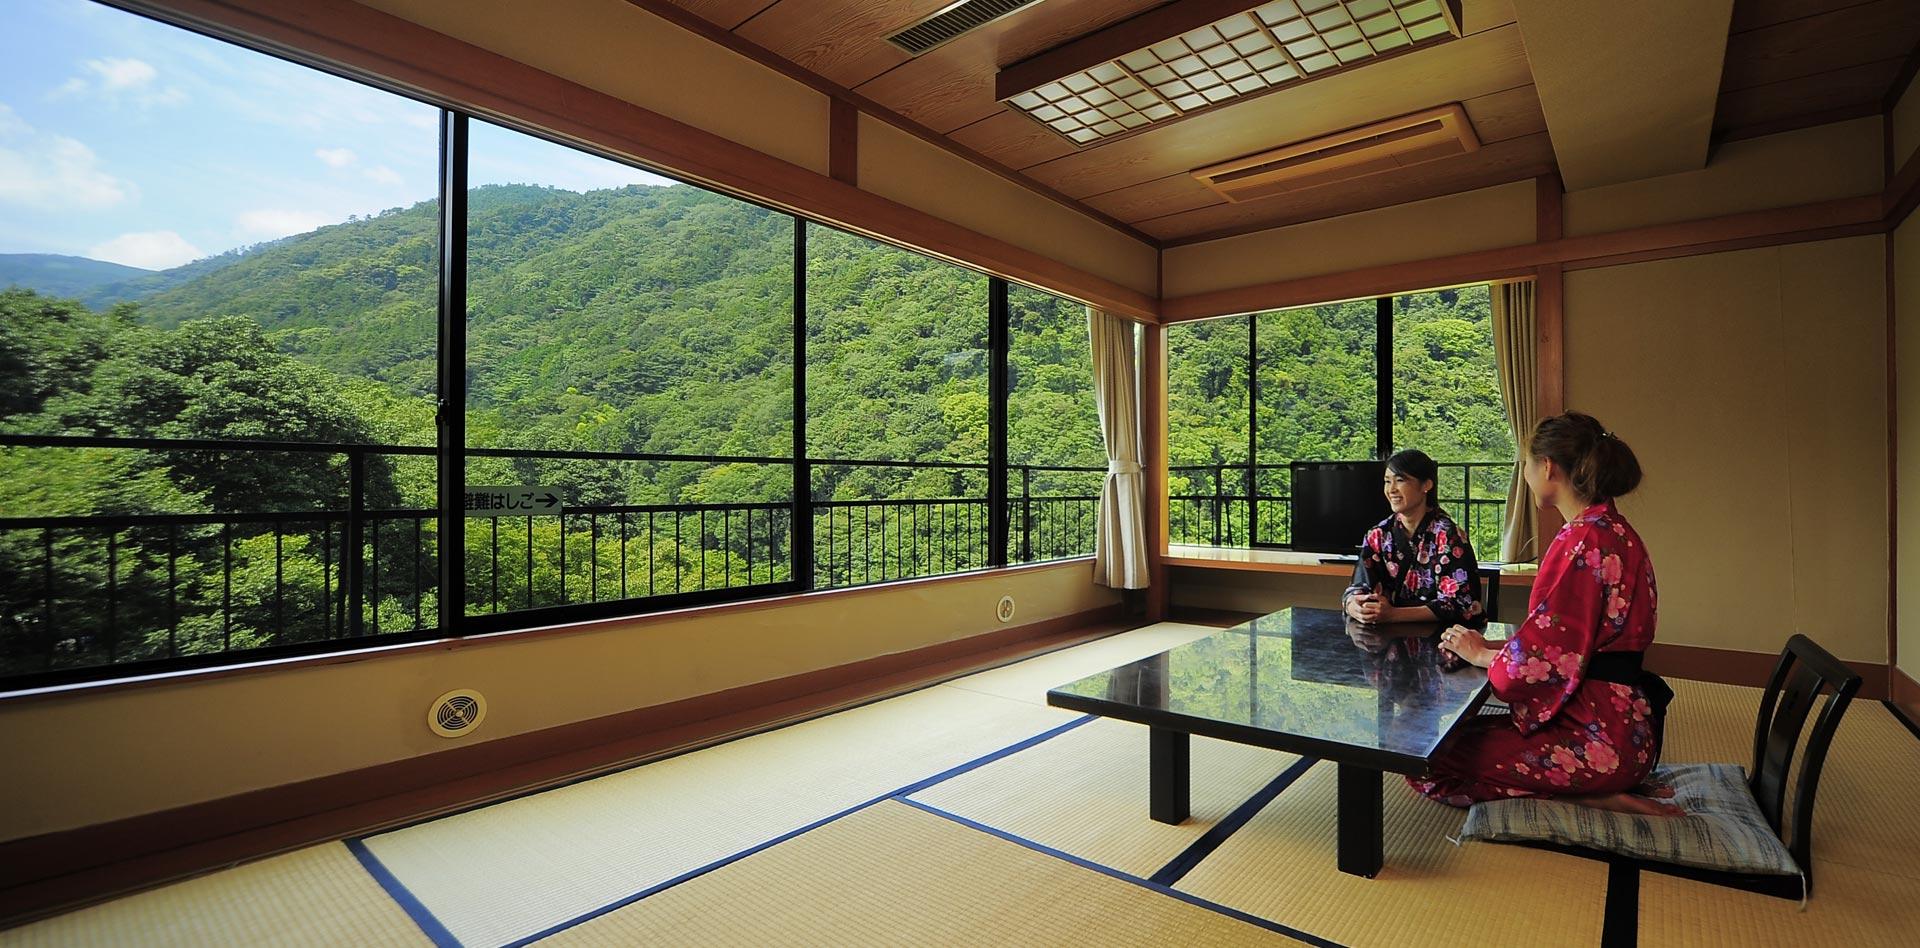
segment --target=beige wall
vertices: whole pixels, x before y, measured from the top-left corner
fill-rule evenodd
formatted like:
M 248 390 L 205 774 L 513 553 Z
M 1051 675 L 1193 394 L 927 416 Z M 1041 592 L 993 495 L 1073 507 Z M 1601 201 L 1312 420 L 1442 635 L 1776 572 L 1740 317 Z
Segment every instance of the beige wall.
M 1805 632 L 1846 660 L 1886 661 L 1886 401 L 1884 237 L 1868 236 L 1571 272 L 1565 277 L 1566 406 L 1595 414 L 1634 448 L 1647 474 L 1642 488 L 1621 503 L 1652 552 L 1661 587 L 1659 642 L 1774 653 L 1794 631 Z
M 220 680 L 0 705 L 0 743 L 11 779 L 0 781 L 0 840 L 71 828 L 393 761 L 455 746 L 426 729 L 428 702 L 454 687 L 473 687 L 485 694 L 490 708 L 476 740 L 510 736 L 989 632 L 1000 627 L 994 610 L 1002 594 L 1014 596 L 1021 625 L 1116 603 L 1116 594 L 1092 584 L 1089 563 L 1080 561 L 879 591 L 817 594 L 790 605 L 737 610 L 710 617 L 620 625 L 530 639 L 509 634 L 447 648 L 324 666 L 260 673 Z
M 1533 242 L 1535 234 L 1534 183 L 1526 181 L 1168 249 L 1162 253 L 1163 295 L 1173 297 Z
M 1033 192 L 876 119 L 860 117 L 858 179 L 860 188 L 1153 296 L 1157 293 L 1157 249 L 1064 206 L 1040 197 Z
M 1911 216 L 1893 234 L 1897 394 L 1895 406 L 1896 432 L 1897 514 L 1898 619 L 1896 651 L 1900 669 L 1920 681 L 1920 216 Z M 1917 98 L 1911 91 L 1908 100 Z
M 1723 144 L 1714 151 L 1705 169 L 1567 193 L 1564 200 L 1565 234 L 1574 236 L 1877 193 L 1884 185 L 1881 119 L 1871 117 Z
M 616 97 L 823 175 L 828 172 L 829 100 L 825 95 L 621 0 L 550 0 L 540 3 L 499 0 L 359 0 L 370 6 Z M 1156 292 L 1156 249 L 1103 223 L 995 175 L 883 123 L 862 116 L 860 124 L 860 187 L 870 192 L 1151 295 Z
M 1920 83 L 1911 83 L 1897 102 L 1891 117 L 1892 156 L 1894 170 L 1898 171 L 1920 146 L 1920 90 Z

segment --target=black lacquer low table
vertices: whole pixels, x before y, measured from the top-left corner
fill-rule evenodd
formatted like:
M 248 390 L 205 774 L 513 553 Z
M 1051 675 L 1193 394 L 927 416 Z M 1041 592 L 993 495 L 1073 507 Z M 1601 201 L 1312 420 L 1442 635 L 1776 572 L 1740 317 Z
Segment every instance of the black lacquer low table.
M 1438 647 L 1439 624 L 1362 625 L 1331 609 L 1291 608 L 1049 691 L 1048 704 L 1150 726 L 1150 817 L 1177 825 L 1189 816 L 1190 734 L 1281 750 L 1335 762 L 1338 768 L 1338 867 L 1342 871 L 1372 878 L 1383 863 L 1382 774 L 1423 774 L 1438 748 L 1461 722 L 1473 716 L 1489 692 L 1484 671 L 1449 659 Z M 1502 638 L 1511 628 L 1495 624 L 1488 637 Z

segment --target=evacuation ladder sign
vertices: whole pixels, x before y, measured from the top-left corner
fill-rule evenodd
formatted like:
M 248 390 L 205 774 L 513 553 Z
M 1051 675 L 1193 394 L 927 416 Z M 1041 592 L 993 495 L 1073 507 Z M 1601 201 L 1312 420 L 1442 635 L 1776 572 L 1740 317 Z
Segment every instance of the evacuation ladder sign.
M 548 515 L 560 515 L 562 511 L 562 491 L 556 488 L 539 486 L 486 486 L 465 488 L 465 509 L 467 517 L 510 517 Z

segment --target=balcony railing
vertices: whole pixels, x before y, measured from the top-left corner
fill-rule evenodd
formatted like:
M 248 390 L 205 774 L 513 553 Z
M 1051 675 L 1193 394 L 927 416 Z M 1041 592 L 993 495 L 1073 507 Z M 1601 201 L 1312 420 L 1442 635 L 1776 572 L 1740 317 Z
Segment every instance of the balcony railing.
M 303 510 L 0 517 L 0 679 L 126 662 L 166 660 L 373 636 L 424 635 L 437 629 L 440 604 L 437 508 L 368 506 L 372 469 L 410 456 L 424 464 L 433 447 L 101 438 L 42 438 L 0 435 L 0 450 L 41 451 L 77 448 L 199 452 L 201 457 L 319 455 L 344 461 L 344 491 Z M 808 459 L 817 493 L 826 493 L 852 468 L 891 469 L 892 480 L 923 479 L 878 497 L 743 500 L 735 503 L 567 504 L 560 515 L 466 519 L 464 610 L 474 617 L 577 604 L 658 601 L 744 589 L 838 588 L 984 568 L 990 564 L 986 464 Z M 1091 554 L 1103 468 L 1015 465 L 1008 470 L 1008 562 L 1036 562 Z M 543 461 L 779 468 L 781 482 L 791 484 L 793 459 L 468 448 L 468 459 L 505 458 L 523 471 Z M 812 518 L 812 583 L 795 584 L 792 544 L 795 513 Z M 942 480 L 958 492 L 926 498 L 924 479 Z
M 1171 543 L 1233 547 L 1288 545 L 1291 538 L 1289 465 L 1261 463 L 1253 472 L 1245 462 L 1170 466 L 1169 529 Z M 1497 560 L 1507 492 L 1513 466 L 1511 461 L 1442 462 L 1436 488 L 1440 505 L 1452 515 L 1474 543 L 1476 556 L 1483 561 Z

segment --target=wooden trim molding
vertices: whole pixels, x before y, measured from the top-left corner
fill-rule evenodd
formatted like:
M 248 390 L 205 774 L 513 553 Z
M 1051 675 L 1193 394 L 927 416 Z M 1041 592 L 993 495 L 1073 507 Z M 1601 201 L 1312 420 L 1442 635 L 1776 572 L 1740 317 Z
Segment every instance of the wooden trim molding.
M 1157 307 L 1153 296 L 849 185 L 628 102 L 349 0 L 109 0 L 116 5 L 181 26 L 266 49 L 293 60 L 617 156 L 715 189 L 1054 292 L 1138 320 L 1155 320 Z
M 1147 514 L 1146 537 L 1149 565 L 1146 614 L 1149 622 L 1165 619 L 1171 600 L 1170 581 L 1165 561 L 1169 537 L 1169 479 L 1167 353 L 1167 330 L 1158 324 L 1145 326 L 1142 334 L 1141 387 L 1143 466 L 1146 472 Z
M 1162 322 L 1177 322 L 1437 287 L 1533 276 L 1546 264 L 1575 268 L 1717 252 L 1747 246 L 1759 246 L 1885 231 L 1882 194 L 1780 208 L 1551 240 L 1163 299 L 1160 306 Z
M 1889 670 L 1890 686 L 1890 700 L 1904 712 L 1910 721 L 1920 723 L 1920 683 L 1898 666 L 1890 666 Z
M 1543 420 L 1565 412 L 1564 269 L 1560 263 L 1544 263 L 1535 269 L 1535 339 L 1536 417 Z M 1551 174 L 1535 178 L 1536 242 L 1545 243 L 1563 240 L 1564 190 L 1559 174 Z M 1535 549 L 1538 555 L 1547 550 L 1563 523 L 1558 509 L 1542 508 L 1537 511 Z
M 1647 651 L 1646 666 L 1662 676 L 1754 687 L 1765 687 L 1778 661 L 1779 654 L 1655 642 Z M 1858 697 L 1881 701 L 1888 696 L 1888 666 L 1882 663 L 1846 661 L 1848 667 L 1862 676 L 1863 683 Z
M 411 653 L 455 651 L 470 648 L 520 644 L 542 638 L 621 630 L 628 631 L 664 623 L 705 619 L 729 613 L 799 606 L 820 600 L 836 601 L 902 590 L 917 590 L 1023 572 L 1086 567 L 1091 556 L 1073 558 L 878 583 L 853 587 L 785 594 L 547 626 L 359 648 L 342 642 L 342 651 L 247 662 L 124 678 L 45 686 L 0 693 L 0 706 L 163 686 L 202 684 L 228 679 L 297 669 L 383 659 Z
M 1124 620 L 1118 604 L 665 704 L 93 826 L 0 843 L 0 923 L 15 923 L 139 888 L 319 842 L 362 834 L 702 747 L 1123 631 L 1140 623 Z
M 841 98 L 830 99 L 829 161 L 830 175 L 833 179 L 852 186 L 858 186 L 859 136 L 859 109 Z
M 1889 232 L 1900 226 L 1920 202 L 1920 151 L 1908 158 L 1888 183 L 1884 195 L 1884 225 Z

